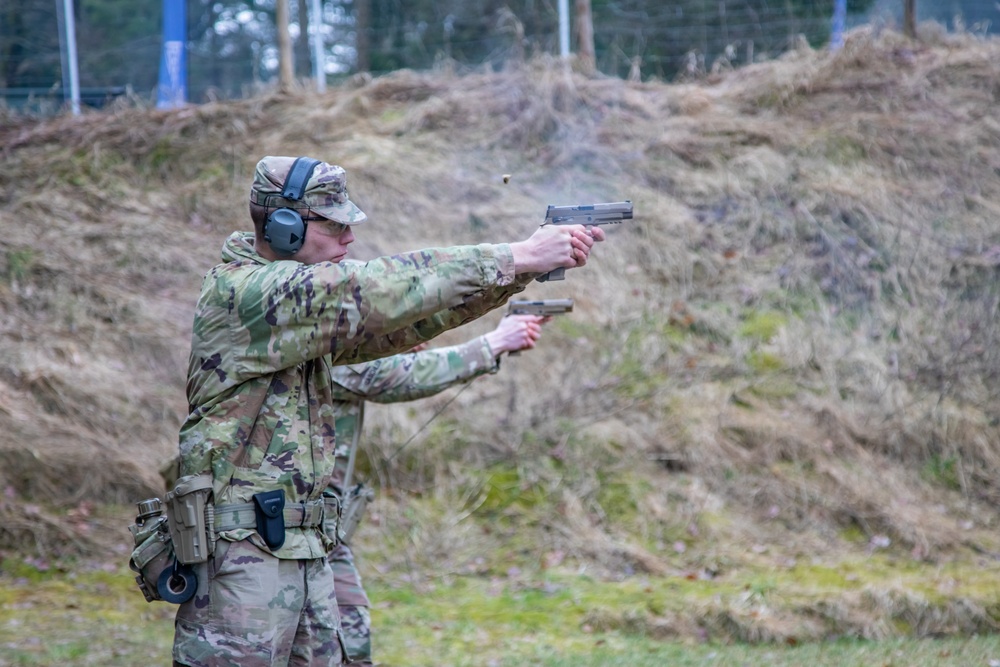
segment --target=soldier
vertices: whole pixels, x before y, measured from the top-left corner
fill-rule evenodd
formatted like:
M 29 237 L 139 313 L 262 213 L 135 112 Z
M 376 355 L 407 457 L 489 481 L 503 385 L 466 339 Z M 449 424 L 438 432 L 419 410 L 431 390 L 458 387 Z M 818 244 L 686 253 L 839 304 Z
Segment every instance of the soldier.
M 433 395 L 457 384 L 468 382 L 482 374 L 498 372 L 500 358 L 504 353 L 533 348 L 541 333 L 541 326 L 547 318 L 533 315 L 511 315 L 503 318 L 493 331 L 462 344 L 430 350 L 422 350 L 365 363 L 333 367 L 333 396 L 342 402 L 336 407 L 337 457 L 330 488 L 341 498 L 348 497 L 352 506 L 347 512 L 362 511 L 367 503 L 367 495 L 362 485 L 350 488 L 363 420 L 365 401 L 388 403 L 408 401 Z M 334 572 L 337 600 L 351 667 L 365 667 L 372 665 L 370 604 L 355 563 L 349 535 L 335 547 L 328 557 Z
M 179 606 L 175 624 L 174 663 L 190 667 L 341 665 L 344 639 L 336 603 L 333 572 L 325 556 L 334 545 L 321 528 L 334 503 L 323 497 L 334 467 L 336 413 L 331 378 L 333 365 L 356 363 L 396 354 L 498 307 L 542 272 L 585 265 L 593 244 L 604 239 L 603 231 L 578 225 L 541 227 L 523 242 L 428 249 L 346 266 L 338 263 L 366 215 L 348 198 L 344 169 L 308 158 L 264 157 L 257 165 L 249 199 L 254 235 L 232 234 L 223 249 L 223 261 L 208 272 L 196 307 L 187 382 L 189 413 L 179 432 L 180 473 L 184 490 L 208 484 L 213 519 L 207 535 L 212 556 L 193 565 L 198 586 L 193 597 Z

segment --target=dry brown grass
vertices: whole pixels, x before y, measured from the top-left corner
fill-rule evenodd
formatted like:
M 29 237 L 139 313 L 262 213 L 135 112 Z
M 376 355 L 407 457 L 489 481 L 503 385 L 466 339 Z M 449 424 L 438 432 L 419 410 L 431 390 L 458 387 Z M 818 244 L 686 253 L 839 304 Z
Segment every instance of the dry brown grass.
M 738 556 L 751 544 L 780 544 L 807 554 L 884 544 L 915 560 L 940 560 L 965 547 L 995 553 L 1000 387 L 996 215 L 1000 207 L 1000 126 L 993 113 L 1000 98 L 999 43 L 962 36 L 908 43 L 897 35 L 860 32 L 837 55 L 802 50 L 776 61 L 673 86 L 584 77 L 549 60 L 533 61 L 500 73 L 402 72 L 313 95 L 305 92 L 166 112 L 129 108 L 42 121 L 5 116 L 0 135 L 5 167 L 0 177 L 0 433 L 1 525 L 31 527 L 5 533 L 4 544 L 46 554 L 94 548 L 60 534 L 59 521 L 17 523 L 28 503 L 57 515 L 85 500 L 127 502 L 161 491 L 155 469 L 172 452 L 185 409 L 183 387 L 191 309 L 202 276 L 228 230 L 246 227 L 245 194 L 255 160 L 265 154 L 311 154 L 346 166 L 353 196 L 372 218 L 355 247 L 358 258 L 430 245 L 523 239 L 542 218 L 546 204 L 633 199 L 637 220 L 612 231 L 590 266 L 561 284 L 533 285 L 527 297 L 575 297 L 575 314 L 551 325 L 543 346 L 461 393 L 370 411 L 366 471 L 384 487 L 383 524 L 415 522 L 404 558 L 385 549 L 387 568 L 460 567 L 476 551 L 500 550 L 512 532 L 483 533 L 473 522 L 488 509 L 483 470 L 514 471 L 519 498 L 504 514 L 537 557 L 559 552 L 612 572 L 664 573 Z M 408 493 L 437 499 L 450 510 L 439 516 L 404 513 Z M 763 633 L 738 609 L 718 620 L 736 637 Z M 488 318 L 442 338 L 453 343 L 494 326 Z M 781 637 L 782 618 L 765 631 Z

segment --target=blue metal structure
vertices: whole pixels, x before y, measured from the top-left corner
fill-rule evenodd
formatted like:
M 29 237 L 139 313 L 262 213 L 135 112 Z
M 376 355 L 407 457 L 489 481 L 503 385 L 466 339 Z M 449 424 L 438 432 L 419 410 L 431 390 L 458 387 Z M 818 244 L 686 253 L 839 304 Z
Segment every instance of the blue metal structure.
M 157 108 L 174 108 L 185 105 L 187 101 L 186 14 L 185 0 L 163 0 L 163 41 L 158 85 Z

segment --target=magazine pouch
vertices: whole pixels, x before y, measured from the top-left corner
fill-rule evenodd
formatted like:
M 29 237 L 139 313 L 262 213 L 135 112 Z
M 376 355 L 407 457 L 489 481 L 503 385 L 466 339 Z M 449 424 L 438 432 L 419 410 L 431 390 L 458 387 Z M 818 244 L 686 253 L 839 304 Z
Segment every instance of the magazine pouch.
M 283 488 L 271 491 L 258 493 L 252 496 L 256 517 L 256 528 L 261 537 L 271 550 L 277 550 L 283 545 L 285 538 L 285 526 L 283 513 L 285 502 L 285 496 Z

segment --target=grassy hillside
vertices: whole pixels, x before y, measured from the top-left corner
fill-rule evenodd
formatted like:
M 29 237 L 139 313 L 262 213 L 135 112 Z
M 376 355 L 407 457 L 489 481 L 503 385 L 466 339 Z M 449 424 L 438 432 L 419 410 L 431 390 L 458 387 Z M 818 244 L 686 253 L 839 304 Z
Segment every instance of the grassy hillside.
M 184 376 L 192 308 L 200 281 L 230 230 L 247 228 L 246 195 L 255 162 L 265 154 L 308 154 L 346 167 L 352 196 L 371 217 L 353 248 L 358 259 L 422 246 L 524 239 L 543 218 L 546 205 L 633 199 L 636 219 L 612 230 L 590 264 L 561 283 L 533 284 L 526 297 L 576 299 L 575 313 L 551 324 L 539 349 L 504 362 L 500 374 L 422 402 L 370 409 L 361 472 L 381 494 L 360 538 L 364 569 L 386 598 L 398 584 L 425 590 L 463 577 L 511 579 L 511 571 L 674 583 L 679 607 L 599 605 L 581 622 L 590 627 L 636 627 L 652 637 L 712 635 L 750 640 L 821 637 L 956 634 L 992 631 L 1000 614 L 997 585 L 969 578 L 996 563 L 1000 459 L 1000 225 L 1000 42 L 932 34 L 913 44 L 896 35 L 856 33 L 837 55 L 803 49 L 783 59 L 680 84 L 590 79 L 543 60 L 501 73 L 402 72 L 328 91 L 162 111 L 128 108 L 44 121 L 0 114 L 0 462 L 0 546 L 8 557 L 94 556 L 128 537 L 114 509 L 160 492 L 157 465 L 172 454 L 185 409 Z M 499 314 L 443 337 L 450 344 L 492 328 Z M 714 598 L 699 581 L 733 588 Z

